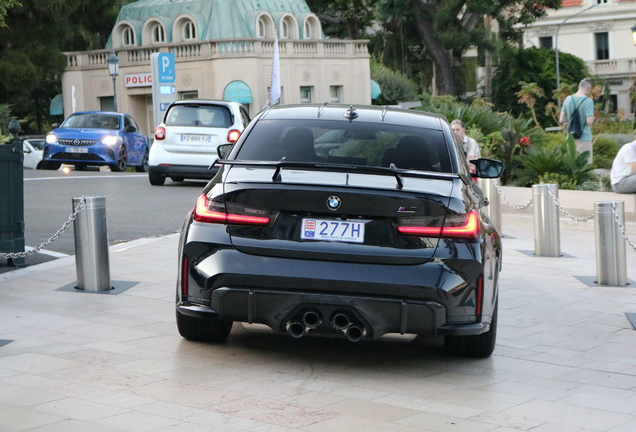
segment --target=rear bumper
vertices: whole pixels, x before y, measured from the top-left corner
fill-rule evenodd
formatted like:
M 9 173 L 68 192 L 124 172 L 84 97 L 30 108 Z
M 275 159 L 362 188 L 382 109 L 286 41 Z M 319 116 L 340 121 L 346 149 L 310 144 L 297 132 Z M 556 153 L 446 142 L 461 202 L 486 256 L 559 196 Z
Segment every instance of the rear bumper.
M 489 323 L 446 324 L 446 308 L 435 301 L 404 300 L 343 295 L 329 295 L 301 292 L 291 292 L 256 290 L 233 288 L 221 288 L 213 291 L 211 307 L 187 302 L 179 302 L 176 307 L 180 313 L 201 318 L 209 318 L 215 316 L 223 320 L 265 324 L 277 332 L 288 332 L 291 325 L 295 323 L 304 327 L 306 332 L 314 332 L 322 334 L 346 335 L 350 327 L 357 326 L 361 329 L 365 339 L 376 339 L 387 333 L 414 334 L 475 335 L 489 330 Z M 308 326 L 303 319 L 308 311 L 318 317 L 318 323 Z M 346 316 L 346 325 L 338 325 L 337 316 Z
M 205 166 L 181 165 L 167 165 L 150 166 L 148 170 L 154 174 L 161 175 L 168 177 L 178 177 L 210 180 L 215 176 L 218 170 L 218 167 L 213 167 L 209 169 L 207 165 Z

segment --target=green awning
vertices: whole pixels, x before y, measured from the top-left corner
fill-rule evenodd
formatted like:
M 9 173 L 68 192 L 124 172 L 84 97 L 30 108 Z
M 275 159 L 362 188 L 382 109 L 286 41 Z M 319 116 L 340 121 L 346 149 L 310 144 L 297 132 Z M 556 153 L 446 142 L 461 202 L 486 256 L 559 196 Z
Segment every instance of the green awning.
M 233 101 L 245 104 L 250 104 L 253 102 L 252 95 L 251 91 L 248 85 L 241 81 L 232 81 L 225 87 L 223 99 L 229 101 Z
M 50 105 L 50 115 L 63 115 L 64 111 L 63 96 L 62 94 L 58 94 L 51 100 Z
M 380 87 L 378 83 L 376 81 L 372 80 L 370 81 L 371 89 L 371 95 L 372 99 L 376 99 L 380 96 L 382 92 Z

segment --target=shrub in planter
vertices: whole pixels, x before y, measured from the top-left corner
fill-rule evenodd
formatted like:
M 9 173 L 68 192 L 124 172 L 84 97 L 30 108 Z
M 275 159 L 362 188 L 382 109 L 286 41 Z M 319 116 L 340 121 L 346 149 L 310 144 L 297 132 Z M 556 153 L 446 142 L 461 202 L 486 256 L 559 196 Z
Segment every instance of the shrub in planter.
M 615 158 L 619 148 L 615 140 L 602 135 L 597 137 L 593 145 L 593 164 L 595 168 L 606 169 L 611 168 L 613 160 Z
M 576 182 L 572 179 L 570 179 L 567 175 L 555 173 L 546 173 L 546 174 L 539 176 L 539 184 L 558 184 L 560 190 L 574 190 L 576 187 Z

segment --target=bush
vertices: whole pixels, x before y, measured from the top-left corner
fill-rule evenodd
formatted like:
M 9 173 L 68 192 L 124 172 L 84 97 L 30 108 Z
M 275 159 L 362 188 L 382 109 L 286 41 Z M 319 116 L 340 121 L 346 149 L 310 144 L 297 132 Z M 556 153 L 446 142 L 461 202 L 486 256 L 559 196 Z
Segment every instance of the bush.
M 577 185 L 575 180 L 569 178 L 567 175 L 555 173 L 546 173 L 546 174 L 539 176 L 539 184 L 558 184 L 560 190 L 574 190 Z
M 382 94 L 372 102 L 378 105 L 395 105 L 400 102 L 418 100 L 420 96 L 419 86 L 412 81 L 405 75 L 394 71 L 376 62 L 371 62 L 371 78 L 379 84 Z
M 610 138 L 602 135 L 597 137 L 593 145 L 593 164 L 595 168 L 606 169 L 611 168 L 614 158 L 615 158 L 619 148 L 616 142 Z

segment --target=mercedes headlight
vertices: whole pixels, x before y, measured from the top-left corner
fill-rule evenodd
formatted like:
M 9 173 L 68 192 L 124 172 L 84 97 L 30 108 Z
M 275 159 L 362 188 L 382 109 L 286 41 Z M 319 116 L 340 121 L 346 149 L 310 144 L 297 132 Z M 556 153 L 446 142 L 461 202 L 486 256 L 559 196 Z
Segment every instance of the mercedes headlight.
M 46 136 L 46 142 L 49 144 L 55 144 L 57 141 L 57 137 L 55 136 L 56 135 L 50 134 Z

